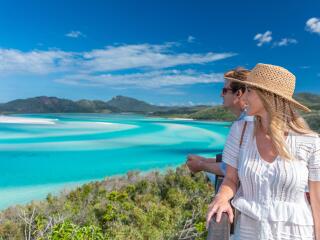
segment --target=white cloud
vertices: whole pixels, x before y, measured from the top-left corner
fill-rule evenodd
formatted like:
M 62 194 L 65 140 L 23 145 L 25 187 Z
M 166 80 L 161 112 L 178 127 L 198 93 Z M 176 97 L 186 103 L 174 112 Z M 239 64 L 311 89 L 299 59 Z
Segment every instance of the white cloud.
M 257 41 L 257 46 L 260 47 L 264 45 L 264 44 L 268 44 L 272 42 L 273 39 L 271 31 L 267 31 L 264 33 L 259 33 L 255 35 L 254 40 Z M 274 47 L 282 47 L 287 46 L 293 44 L 297 44 L 298 42 L 296 39 L 292 38 L 282 38 L 282 39 L 278 41 L 274 41 L 272 45 Z
M 85 36 L 82 32 L 78 31 L 71 31 L 68 33 L 64 35 L 67 37 L 74 38 L 85 37 Z
M 188 85 L 200 83 L 209 83 L 224 82 L 223 73 L 203 73 L 190 70 L 155 70 L 149 72 L 141 73 L 123 74 L 119 75 L 113 74 L 109 74 L 91 75 L 85 74 L 69 75 L 62 78 L 56 79 L 56 82 L 72 85 L 93 86 L 120 86 L 135 87 L 144 88 L 148 89 L 182 85 Z
M 306 26 L 306 30 L 310 32 L 319 34 L 320 36 L 320 19 L 318 18 L 313 17 L 308 20 L 307 19 Z
M 195 102 L 190 101 L 186 102 L 178 102 L 164 103 L 157 104 L 160 106 L 179 106 L 183 107 L 188 106 L 198 106 L 202 105 L 209 106 L 219 105 L 222 103 L 214 102 Z
M 254 40 L 258 41 L 257 46 L 261 47 L 263 45 L 272 41 L 272 32 L 270 31 L 266 31 L 266 32 L 262 34 L 263 33 L 259 33 L 255 35 Z
M 19 50 L 13 49 L 0 49 L 0 74 L 19 74 L 23 73 L 40 74 L 46 74 L 55 72 L 59 72 L 68 69 L 70 69 L 73 61 L 72 57 L 73 53 L 64 52 L 59 50 L 41 51 L 36 50 L 28 52 L 23 52 Z
M 171 67 L 180 65 L 193 64 L 203 64 L 235 56 L 237 54 L 231 53 L 214 53 L 210 52 L 202 54 L 176 53 L 171 51 L 171 44 L 157 45 L 142 44 L 138 45 L 126 45 L 114 47 L 115 46 L 108 47 L 104 49 L 93 50 L 83 54 L 84 61 L 82 67 L 84 69 L 89 69 L 92 71 L 110 71 L 127 69 L 138 68 L 153 68 L 158 69 Z
M 159 88 L 157 89 L 157 93 L 164 95 L 171 95 L 178 96 L 185 95 L 188 93 L 184 91 L 179 89 L 179 90 L 173 86 L 174 87 L 170 86 L 169 87 L 165 87 Z
M 104 49 L 97 49 L 87 52 L 67 52 L 56 49 L 54 50 L 43 51 L 35 50 L 27 52 L 23 52 L 15 49 L 0 49 L 0 73 L 5 74 L 15 74 L 21 72 L 39 74 L 46 74 L 60 72 L 60 71 L 75 73 L 109 72 L 118 70 L 139 69 L 161 69 L 165 68 L 191 64 L 204 64 L 228 58 L 237 55 L 234 53 L 213 53 L 211 52 L 195 54 L 185 53 L 179 53 L 173 52 L 171 44 L 156 45 L 144 44 L 138 45 L 109 46 Z
M 201 53 L 195 53 L 177 52 L 178 45 L 174 43 L 165 43 L 159 45 L 145 44 L 131 45 L 109 46 L 103 49 L 95 49 L 85 52 L 69 52 L 56 49 L 45 51 L 36 50 L 25 52 L 15 49 L 0 49 L 0 75 L 19 75 L 23 74 L 44 75 L 46 74 L 60 83 L 72 85 L 95 86 L 125 87 L 156 88 L 199 83 L 206 83 L 219 82 L 223 81 L 223 75 L 219 73 L 205 73 L 192 70 L 177 70 L 181 66 L 185 67 L 192 64 L 203 65 L 212 62 L 232 57 L 237 53 L 215 53 L 211 52 Z M 129 71 L 133 73 L 120 74 L 119 71 Z M 51 75 L 61 75 L 58 79 Z
M 312 67 L 306 65 L 304 66 L 300 66 L 300 69 L 308 69 Z
M 276 46 L 280 47 L 285 46 L 287 46 L 291 44 L 296 44 L 299 42 L 295 39 L 291 38 L 282 38 L 280 41 L 276 42 L 275 41 L 273 45 Z
M 189 35 L 187 40 L 189 43 L 193 43 L 195 41 L 195 37 L 194 37 L 190 35 L 190 37 Z

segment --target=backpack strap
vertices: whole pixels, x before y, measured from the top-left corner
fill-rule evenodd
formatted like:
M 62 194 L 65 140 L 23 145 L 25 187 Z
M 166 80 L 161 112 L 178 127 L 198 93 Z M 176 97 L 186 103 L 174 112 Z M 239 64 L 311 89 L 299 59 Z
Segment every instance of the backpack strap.
M 235 220 L 231 226 L 231 230 L 230 233 L 233 234 L 235 230 L 236 227 L 236 223 L 237 225 L 238 223 L 239 218 L 238 220 L 240 214 L 239 210 L 235 209 L 234 210 Z M 245 121 L 242 131 L 240 140 L 239 145 L 240 149 L 241 147 L 241 146 L 243 142 L 244 133 L 245 133 L 247 125 L 247 121 Z M 240 181 L 240 179 L 237 184 L 237 190 L 239 190 L 241 184 Z
M 246 130 L 247 125 L 247 121 L 245 121 L 242 131 L 239 145 L 241 147 L 242 146 L 244 134 Z

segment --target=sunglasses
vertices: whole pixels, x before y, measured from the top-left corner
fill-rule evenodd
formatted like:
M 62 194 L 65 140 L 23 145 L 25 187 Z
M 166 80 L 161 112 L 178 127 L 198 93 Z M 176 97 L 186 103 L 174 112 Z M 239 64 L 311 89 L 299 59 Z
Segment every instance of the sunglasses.
M 225 95 L 228 91 L 232 91 L 234 89 L 230 88 L 227 88 L 223 87 L 222 90 L 222 95 Z

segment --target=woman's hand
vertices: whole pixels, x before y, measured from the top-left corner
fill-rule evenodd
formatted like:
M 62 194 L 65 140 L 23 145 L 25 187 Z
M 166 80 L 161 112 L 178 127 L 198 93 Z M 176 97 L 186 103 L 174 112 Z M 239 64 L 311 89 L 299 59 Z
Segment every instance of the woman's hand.
M 216 222 L 219 223 L 221 219 L 223 211 L 227 213 L 229 218 L 229 222 L 232 223 L 234 218 L 234 216 L 232 208 L 229 201 L 230 200 L 232 199 L 236 192 L 237 187 L 239 180 L 238 176 L 237 169 L 231 166 L 227 165 L 227 168 L 226 175 L 224 178 L 223 182 L 220 187 L 219 191 L 216 195 L 209 207 L 207 215 L 207 229 L 208 227 L 211 219 L 216 213 Z
M 216 222 L 219 223 L 221 219 L 223 211 L 224 213 L 225 211 L 228 215 L 230 223 L 234 222 L 233 221 L 234 216 L 232 208 L 227 198 L 220 194 L 217 194 L 212 202 L 209 206 L 207 216 L 206 222 L 207 228 L 208 230 L 209 223 L 212 217 L 216 214 Z

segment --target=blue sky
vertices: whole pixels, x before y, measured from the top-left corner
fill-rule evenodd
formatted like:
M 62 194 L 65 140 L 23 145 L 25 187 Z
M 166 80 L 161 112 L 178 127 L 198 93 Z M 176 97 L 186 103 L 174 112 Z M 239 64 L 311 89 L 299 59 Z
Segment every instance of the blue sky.
M 222 102 L 219 96 L 223 81 L 223 72 L 238 66 L 249 68 L 260 62 L 283 66 L 293 72 L 297 77 L 296 92 L 306 91 L 320 94 L 320 1 L 245 1 L 163 0 L 135 1 L 131 0 L 87 1 L 82 0 L 76 1 L 61 0 L 49 1 L 38 0 L 20 1 L 0 1 L 0 102 L 6 102 L 14 99 L 46 95 L 76 100 L 81 99 L 94 99 L 107 100 L 117 95 L 124 95 L 140 99 L 157 105 L 179 105 L 214 104 Z

